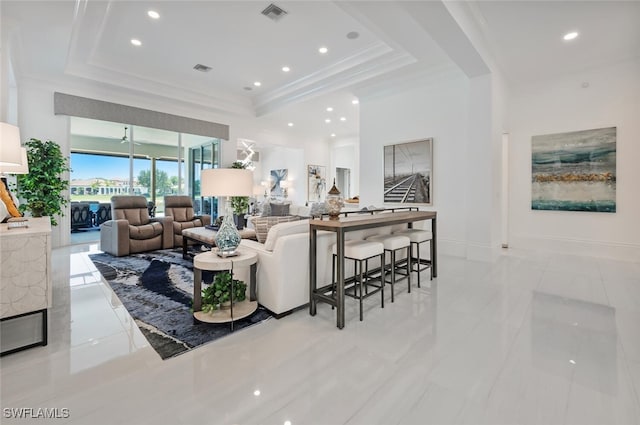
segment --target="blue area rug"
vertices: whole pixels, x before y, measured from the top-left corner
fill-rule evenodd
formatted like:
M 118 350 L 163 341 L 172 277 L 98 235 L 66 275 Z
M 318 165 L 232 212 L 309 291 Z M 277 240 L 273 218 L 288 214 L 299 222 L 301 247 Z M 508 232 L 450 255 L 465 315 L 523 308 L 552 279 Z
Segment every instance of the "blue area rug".
M 138 326 L 149 342 L 163 359 L 170 358 L 227 335 L 231 333 L 230 324 L 195 324 L 192 313 L 193 287 L 193 269 L 192 260 L 183 260 L 181 248 L 174 250 L 161 250 L 122 257 L 117 257 L 104 253 L 88 255 L 94 264 L 108 282 L 124 306 L 135 320 Z M 249 317 L 234 322 L 235 331 L 257 324 L 271 317 L 267 310 L 261 307 Z M 203 276 L 204 285 L 211 283 L 213 279 L 213 273 L 204 271 Z

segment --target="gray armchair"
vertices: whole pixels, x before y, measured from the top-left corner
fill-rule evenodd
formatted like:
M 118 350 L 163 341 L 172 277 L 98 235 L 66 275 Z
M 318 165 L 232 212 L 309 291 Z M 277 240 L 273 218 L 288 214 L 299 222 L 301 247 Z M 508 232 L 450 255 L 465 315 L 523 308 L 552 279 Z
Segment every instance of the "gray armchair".
M 172 248 L 173 242 L 172 217 L 150 218 L 146 198 L 142 196 L 113 196 L 111 200 L 112 220 L 106 221 L 100 226 L 101 240 L 101 250 L 116 256 L 122 256 L 152 250 Z
M 173 217 L 173 228 L 174 246 L 178 247 L 182 245 L 182 230 L 195 227 L 200 227 L 211 224 L 211 215 L 195 215 L 192 199 L 188 196 L 177 196 L 164 196 L 165 210 L 165 216 L 169 216 Z

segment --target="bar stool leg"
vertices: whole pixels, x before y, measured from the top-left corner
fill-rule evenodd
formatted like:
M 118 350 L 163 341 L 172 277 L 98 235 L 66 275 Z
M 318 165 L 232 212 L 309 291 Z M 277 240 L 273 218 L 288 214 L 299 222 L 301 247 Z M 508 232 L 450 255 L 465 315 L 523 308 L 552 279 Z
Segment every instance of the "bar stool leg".
M 358 261 L 356 261 L 356 265 L 355 266 L 359 271 L 359 307 L 360 321 L 363 321 L 363 277 L 362 264 L 362 260 Z
M 421 272 L 420 274 L 421 264 L 420 247 L 420 243 L 416 243 L 417 258 L 417 262 L 418 272 L 417 271 L 418 277 L 418 288 L 422 287 L 421 286 Z
M 411 293 L 411 273 L 412 269 L 411 252 L 411 242 L 407 248 L 407 275 L 408 289 L 408 293 Z
M 384 265 L 385 255 L 384 250 L 380 257 L 381 259 L 381 308 L 384 308 L 384 288 L 386 284 L 385 279 L 385 269 Z
M 390 253 L 391 261 L 390 265 L 391 283 L 390 281 L 391 287 L 391 300 L 392 304 L 394 301 L 394 297 L 395 269 L 395 251 L 391 249 Z

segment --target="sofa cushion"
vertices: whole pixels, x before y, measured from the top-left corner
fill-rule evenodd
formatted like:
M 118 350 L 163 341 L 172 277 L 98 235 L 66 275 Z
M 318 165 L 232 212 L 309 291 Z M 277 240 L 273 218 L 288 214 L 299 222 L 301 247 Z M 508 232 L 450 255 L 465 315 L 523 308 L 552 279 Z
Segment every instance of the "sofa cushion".
M 276 242 L 278 238 L 283 236 L 288 235 L 307 232 L 309 231 L 309 220 L 305 219 L 306 220 L 299 220 L 291 222 L 278 223 L 278 224 L 272 226 L 268 233 L 266 240 L 264 244 L 264 248 L 269 251 L 273 251 Z
M 141 209 L 142 208 L 112 209 L 115 220 L 122 219 L 128 220 L 129 224 L 134 226 L 147 225 L 150 221 L 149 214 L 147 208 Z
M 326 214 L 327 210 L 325 202 L 317 202 L 312 204 L 309 215 L 313 217 L 321 216 L 322 214 Z
M 290 208 L 289 204 L 283 204 L 271 203 L 270 205 L 270 209 L 271 211 L 270 216 L 288 216 L 290 215 L 289 208 Z
M 194 209 L 191 207 L 173 207 L 169 208 L 166 208 L 165 215 L 169 216 L 169 215 L 174 217 L 174 222 L 185 222 L 193 220 L 195 217 Z
M 129 238 L 135 240 L 143 240 L 150 239 L 163 233 L 163 225 L 159 222 L 150 222 L 149 224 L 137 226 L 129 225 Z
M 310 215 L 310 211 L 311 207 L 308 206 L 291 204 L 290 209 L 290 215 L 296 215 L 302 217 L 309 217 Z
M 258 242 L 262 243 L 266 243 L 267 236 L 271 227 L 277 224 L 287 222 L 294 221 L 298 221 L 300 217 L 294 216 L 284 216 L 280 217 L 276 216 L 277 217 L 257 217 L 253 218 L 252 222 L 255 229 Z

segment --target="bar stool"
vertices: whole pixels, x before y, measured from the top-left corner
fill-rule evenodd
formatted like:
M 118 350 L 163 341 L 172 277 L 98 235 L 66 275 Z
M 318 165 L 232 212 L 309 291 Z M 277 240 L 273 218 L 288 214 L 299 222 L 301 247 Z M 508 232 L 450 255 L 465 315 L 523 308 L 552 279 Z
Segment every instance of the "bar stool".
M 344 243 L 344 259 L 354 260 L 353 293 L 349 294 L 345 290 L 345 294 L 359 299 L 359 313 L 360 321 L 363 321 L 363 299 L 380 291 L 381 293 L 381 307 L 384 308 L 384 286 L 385 280 L 383 271 L 381 276 L 379 285 L 373 284 L 373 281 L 378 279 L 372 279 L 368 271 L 368 260 L 380 256 L 381 263 L 384 263 L 384 248 L 382 243 L 363 240 L 349 240 Z M 335 295 L 336 281 L 337 243 L 332 246 L 333 259 L 332 264 L 332 295 Z M 375 289 L 369 293 L 369 286 L 373 286 Z M 363 274 L 363 262 L 365 267 L 365 271 Z M 363 291 L 363 285 L 367 288 Z
M 407 260 L 410 264 L 411 260 L 410 245 L 410 240 L 407 236 L 389 234 L 385 235 L 378 235 L 367 237 L 366 241 L 382 242 L 385 253 L 389 251 L 390 257 L 390 262 L 388 266 L 383 261 L 381 268 L 389 267 L 390 273 L 391 297 L 391 301 L 394 302 L 394 285 L 396 281 L 396 269 L 399 263 L 396 260 L 396 251 L 407 248 Z M 409 273 L 407 274 L 408 286 L 408 292 L 410 292 L 411 286 L 411 278 Z
M 395 235 L 400 235 L 409 237 L 412 247 L 415 246 L 416 250 L 416 257 L 413 257 L 413 248 L 412 251 L 412 267 L 406 266 L 407 274 L 414 270 L 418 275 L 418 286 L 420 289 L 421 281 L 420 273 L 426 269 L 430 269 L 430 280 L 433 280 L 433 270 L 431 266 L 433 262 L 433 247 L 431 243 L 430 255 L 430 259 L 422 259 L 420 255 L 420 245 L 425 242 L 432 242 L 433 236 L 431 231 L 419 229 L 405 229 L 398 231 L 392 233 Z

